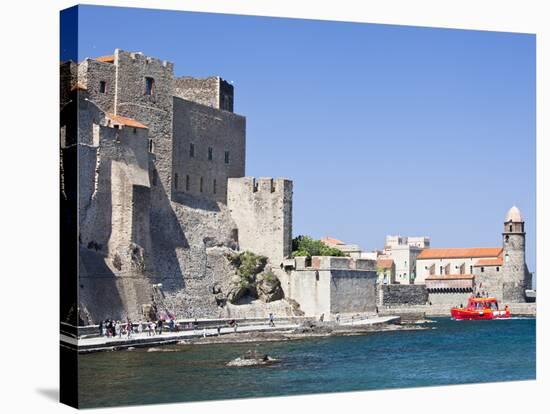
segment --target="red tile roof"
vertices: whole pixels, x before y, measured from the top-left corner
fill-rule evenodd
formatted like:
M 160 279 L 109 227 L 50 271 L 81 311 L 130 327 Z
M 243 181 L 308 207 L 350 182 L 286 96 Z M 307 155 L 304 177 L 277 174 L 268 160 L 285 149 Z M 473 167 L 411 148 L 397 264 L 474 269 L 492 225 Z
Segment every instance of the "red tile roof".
M 378 259 L 377 262 L 377 268 L 387 269 L 391 269 L 392 268 L 394 263 L 393 259 Z
M 342 241 L 331 237 L 326 236 L 328 237 L 321 238 L 321 242 L 322 242 L 327 245 L 344 245 L 346 244 Z
M 497 258 L 502 252 L 502 247 L 494 247 L 492 248 L 454 248 L 424 249 L 417 257 L 417 259 L 439 259 L 462 258 L 477 258 L 486 257 Z
M 98 62 L 114 63 L 114 55 L 110 55 L 106 56 L 102 56 L 94 58 L 93 60 L 100 61 Z
M 474 279 L 474 275 L 470 274 L 449 274 L 445 275 L 431 275 L 424 280 L 448 280 L 467 279 Z
M 502 256 L 500 256 L 496 258 L 486 258 L 478 260 L 478 261 L 473 265 L 477 267 L 482 266 L 502 266 L 503 262 Z
M 148 129 L 148 127 L 134 119 L 121 116 L 110 113 L 105 114 L 110 120 L 116 124 L 118 124 L 130 127 Z

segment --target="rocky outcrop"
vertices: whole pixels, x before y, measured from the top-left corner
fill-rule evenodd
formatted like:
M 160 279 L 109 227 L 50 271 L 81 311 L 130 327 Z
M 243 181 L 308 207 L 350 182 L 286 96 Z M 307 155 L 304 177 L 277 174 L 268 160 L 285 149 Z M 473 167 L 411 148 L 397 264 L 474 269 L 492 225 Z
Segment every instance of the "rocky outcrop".
M 259 299 L 265 303 L 283 299 L 284 294 L 279 280 L 270 267 L 267 266 L 267 257 L 256 255 L 251 252 L 247 251 L 239 254 L 227 255 L 228 259 L 235 270 L 234 274 L 231 278 L 231 282 L 225 297 L 226 301 L 233 304 L 237 304 L 247 300 L 249 302 L 255 299 Z M 221 288 L 217 294 L 223 297 L 223 290 Z
M 256 286 L 257 290 L 258 298 L 264 302 L 272 302 L 278 300 L 283 299 L 284 295 L 279 279 L 275 275 L 271 270 L 259 274 L 256 278 Z

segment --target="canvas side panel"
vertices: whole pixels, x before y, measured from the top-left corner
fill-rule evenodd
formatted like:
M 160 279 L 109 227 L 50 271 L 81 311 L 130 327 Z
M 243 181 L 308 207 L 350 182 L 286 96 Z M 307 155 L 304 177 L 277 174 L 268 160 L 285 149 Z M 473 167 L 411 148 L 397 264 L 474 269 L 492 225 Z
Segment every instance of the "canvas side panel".
M 78 290 L 78 181 L 77 115 L 78 109 L 73 95 L 78 92 L 77 84 L 78 40 L 78 6 L 61 11 L 60 16 L 60 155 L 59 163 L 60 167 L 60 324 L 61 334 L 76 339 L 78 320 L 77 302 Z M 76 346 L 72 347 L 60 345 L 60 402 L 78 408 L 78 354 Z

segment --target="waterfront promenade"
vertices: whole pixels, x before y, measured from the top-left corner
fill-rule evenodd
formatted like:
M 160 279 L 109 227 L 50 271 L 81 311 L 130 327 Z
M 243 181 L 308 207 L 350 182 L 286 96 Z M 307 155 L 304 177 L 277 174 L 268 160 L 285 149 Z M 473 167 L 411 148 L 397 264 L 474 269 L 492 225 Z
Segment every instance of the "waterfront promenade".
M 95 352 L 100 351 L 126 349 L 130 347 L 145 347 L 197 340 L 204 338 L 215 338 L 230 335 L 283 332 L 291 332 L 303 326 L 302 322 L 311 321 L 311 318 L 305 318 L 300 323 L 294 320 L 285 320 L 272 326 L 265 322 L 261 323 L 257 322 L 246 325 L 240 325 L 236 328 L 227 326 L 221 327 L 207 327 L 172 332 L 166 330 L 161 334 L 152 335 L 145 331 L 138 333 L 133 333 L 129 338 L 125 335 L 111 337 L 95 335 L 86 335 L 78 338 L 62 333 L 60 337 L 61 345 L 70 348 L 76 349 L 80 352 Z M 399 323 L 399 317 L 390 316 L 382 317 L 366 317 L 342 320 L 338 325 L 331 324 L 329 325 L 351 328 L 355 327 L 359 328 L 375 325 Z

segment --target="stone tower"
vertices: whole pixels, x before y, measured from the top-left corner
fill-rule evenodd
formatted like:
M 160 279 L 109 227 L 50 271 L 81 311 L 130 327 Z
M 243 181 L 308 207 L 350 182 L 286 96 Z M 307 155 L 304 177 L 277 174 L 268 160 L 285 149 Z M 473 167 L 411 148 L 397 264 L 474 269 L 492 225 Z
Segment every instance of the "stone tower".
M 503 293 L 503 302 L 525 302 L 525 289 L 529 288 L 527 267 L 525 261 L 525 240 L 524 221 L 520 211 L 515 205 L 508 212 L 504 223 L 503 242 Z

